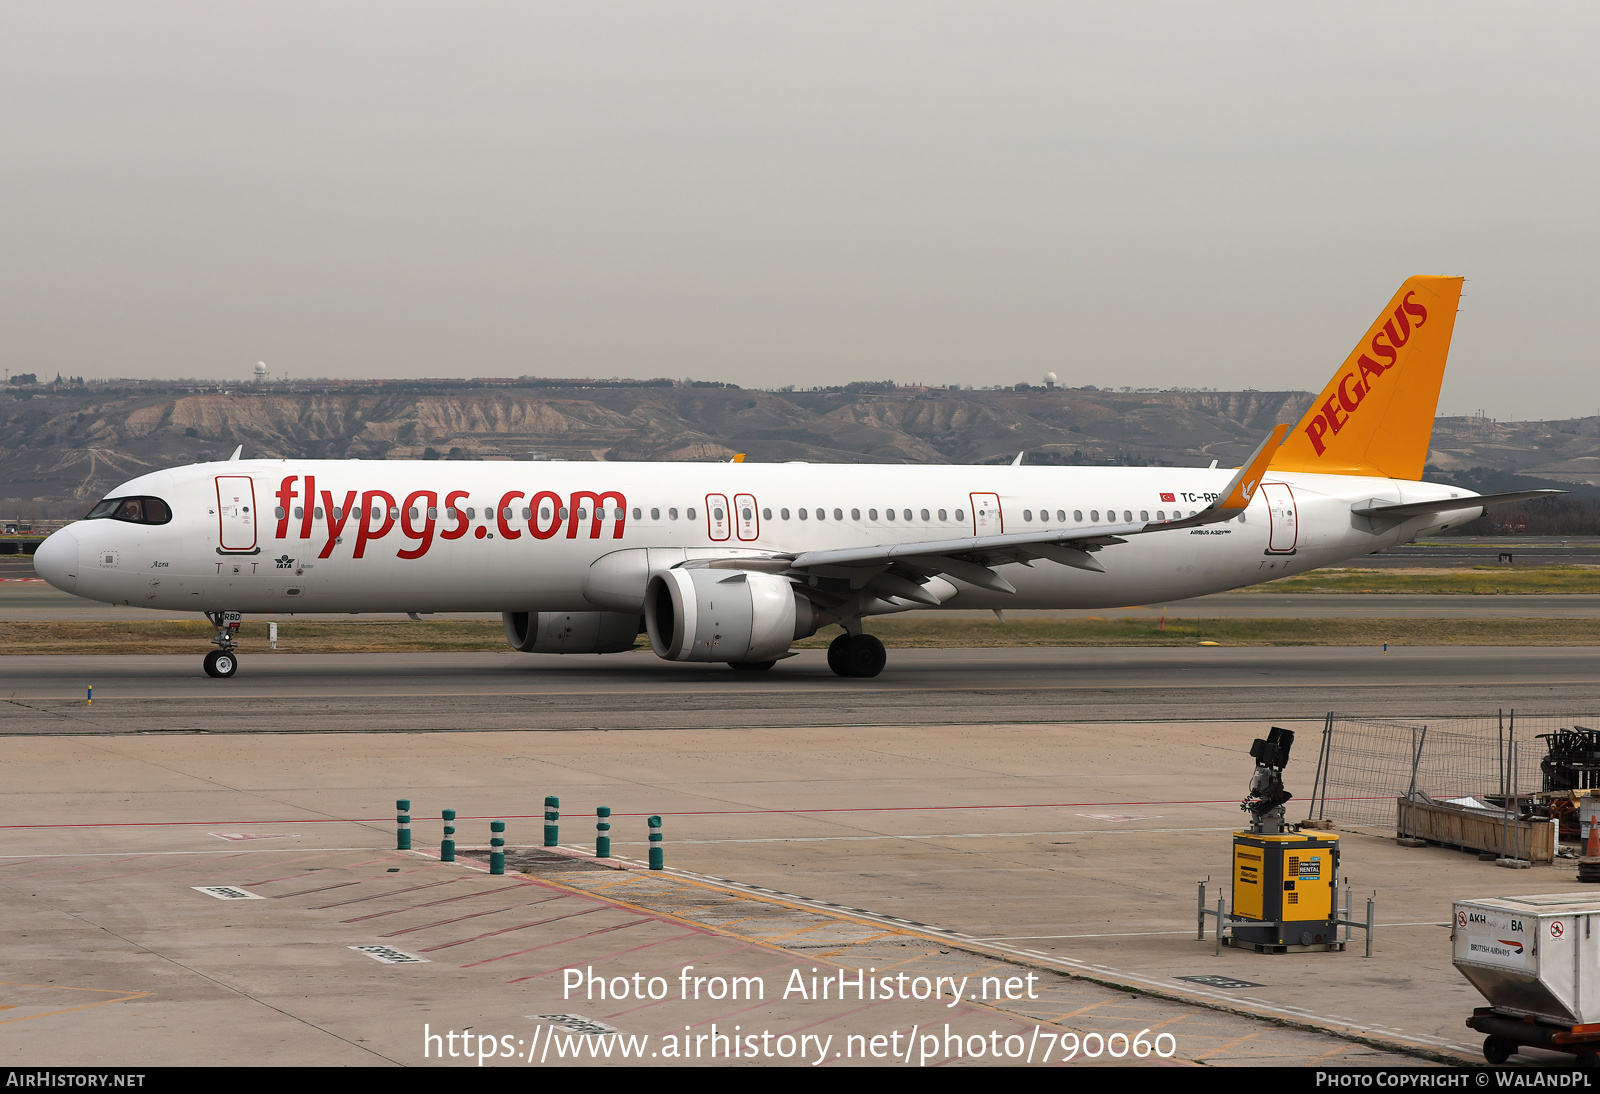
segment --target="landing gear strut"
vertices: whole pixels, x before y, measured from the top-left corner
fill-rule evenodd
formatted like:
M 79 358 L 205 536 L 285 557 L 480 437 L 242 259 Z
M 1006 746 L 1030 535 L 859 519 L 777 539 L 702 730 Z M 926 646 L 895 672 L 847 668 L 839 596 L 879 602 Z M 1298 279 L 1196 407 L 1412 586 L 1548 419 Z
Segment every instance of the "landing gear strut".
M 203 660 L 204 672 L 214 678 L 231 678 L 237 670 L 238 660 L 236 653 L 237 632 L 241 624 L 241 613 L 230 612 L 207 612 L 206 616 L 217 630 L 217 634 L 209 641 L 219 648 L 206 654 Z
M 830 669 L 839 677 L 868 678 L 879 676 L 886 664 L 886 651 L 880 640 L 869 634 L 843 634 L 833 640 L 828 649 L 827 658 Z

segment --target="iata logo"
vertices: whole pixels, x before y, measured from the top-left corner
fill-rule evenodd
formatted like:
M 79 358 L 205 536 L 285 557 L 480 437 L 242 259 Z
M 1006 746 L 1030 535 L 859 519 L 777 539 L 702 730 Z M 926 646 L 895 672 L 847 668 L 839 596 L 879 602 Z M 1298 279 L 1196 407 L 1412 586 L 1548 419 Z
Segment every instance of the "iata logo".
M 1305 430 L 1318 456 L 1325 452 L 1324 438 L 1330 430 L 1336 435 L 1350 420 L 1378 380 L 1398 363 L 1398 350 L 1408 342 L 1413 327 L 1420 329 L 1428 317 L 1423 305 L 1411 302 L 1415 292 L 1408 292 L 1382 330 L 1375 333 L 1368 344 L 1372 355 L 1363 353 L 1358 360 L 1357 371 L 1348 372 L 1340 378 L 1335 395 L 1328 398 Z M 1374 358 L 1383 358 L 1384 364 Z M 1407 316 L 1415 319 L 1414 325 Z

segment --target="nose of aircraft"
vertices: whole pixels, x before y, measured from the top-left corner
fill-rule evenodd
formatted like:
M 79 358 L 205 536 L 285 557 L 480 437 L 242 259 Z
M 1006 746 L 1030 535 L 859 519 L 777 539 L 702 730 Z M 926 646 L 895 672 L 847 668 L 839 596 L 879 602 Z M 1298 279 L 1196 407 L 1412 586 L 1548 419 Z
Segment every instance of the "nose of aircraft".
M 79 543 L 69 529 L 62 529 L 53 533 L 38 547 L 32 561 L 36 572 L 54 587 L 70 594 L 74 591 L 78 575 Z

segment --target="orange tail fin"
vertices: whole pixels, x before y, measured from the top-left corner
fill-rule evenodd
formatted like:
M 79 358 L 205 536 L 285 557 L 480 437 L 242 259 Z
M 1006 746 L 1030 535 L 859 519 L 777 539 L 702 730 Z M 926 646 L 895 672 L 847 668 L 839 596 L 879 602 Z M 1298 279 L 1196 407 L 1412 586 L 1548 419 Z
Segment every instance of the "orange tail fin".
M 1424 469 L 1463 281 L 1463 277 L 1417 276 L 1407 279 L 1273 457 L 1271 470 L 1374 476 L 1418 481 Z

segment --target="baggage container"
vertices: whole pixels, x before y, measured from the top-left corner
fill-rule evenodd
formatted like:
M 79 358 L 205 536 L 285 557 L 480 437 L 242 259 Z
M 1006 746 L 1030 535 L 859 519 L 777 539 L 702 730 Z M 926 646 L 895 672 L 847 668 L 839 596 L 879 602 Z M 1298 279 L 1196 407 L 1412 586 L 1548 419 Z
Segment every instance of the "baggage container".
M 1495 1014 L 1567 1028 L 1594 1025 L 1600 1032 L 1600 895 L 1590 891 L 1455 901 L 1453 907 L 1453 957 L 1455 966 L 1486 998 Z

